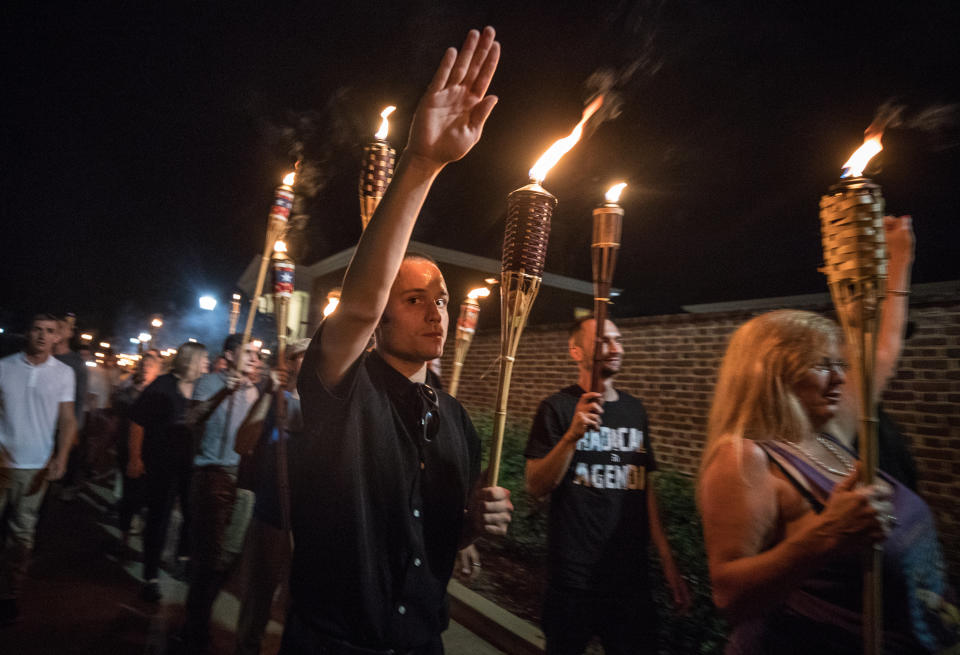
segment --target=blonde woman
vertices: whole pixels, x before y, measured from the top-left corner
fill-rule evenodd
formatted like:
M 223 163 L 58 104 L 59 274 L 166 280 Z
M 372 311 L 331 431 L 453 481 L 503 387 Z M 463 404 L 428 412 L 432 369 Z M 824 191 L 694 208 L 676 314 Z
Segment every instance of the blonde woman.
M 861 574 L 859 554 L 872 543 L 885 542 L 885 646 L 898 654 L 931 652 L 951 641 L 950 630 L 934 617 L 947 606 L 941 559 L 929 510 L 920 498 L 886 476 L 871 487 L 857 487 L 857 457 L 850 448 L 856 425 L 841 330 L 833 321 L 809 312 L 782 310 L 758 316 L 740 327 L 732 336 L 718 376 L 698 490 L 715 602 L 734 625 L 727 653 L 861 653 Z M 892 372 L 899 346 L 895 344 L 904 317 L 889 315 L 881 331 L 880 369 Z M 912 239 L 901 239 L 906 248 L 898 250 L 896 233 L 891 262 L 891 289 L 902 290 L 903 278 Z M 888 229 L 909 231 L 909 219 L 889 219 Z

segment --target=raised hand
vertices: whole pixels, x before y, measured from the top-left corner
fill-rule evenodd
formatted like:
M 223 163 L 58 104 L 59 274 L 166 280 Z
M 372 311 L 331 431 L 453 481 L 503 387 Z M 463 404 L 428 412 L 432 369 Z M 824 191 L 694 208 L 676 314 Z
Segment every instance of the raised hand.
M 481 34 L 474 29 L 469 32 L 459 52 L 454 47 L 447 50 L 425 94 L 421 99 L 412 122 L 409 140 L 405 154 L 422 158 L 431 163 L 442 166 L 465 156 L 481 136 L 483 127 L 498 98 L 486 93 L 499 60 L 500 44 L 496 41 L 494 28 L 487 26 Z
M 887 248 L 891 258 L 907 261 L 912 259 L 914 251 L 914 236 L 912 228 L 912 218 L 908 215 L 896 217 L 890 216 L 884 216 L 884 228 Z

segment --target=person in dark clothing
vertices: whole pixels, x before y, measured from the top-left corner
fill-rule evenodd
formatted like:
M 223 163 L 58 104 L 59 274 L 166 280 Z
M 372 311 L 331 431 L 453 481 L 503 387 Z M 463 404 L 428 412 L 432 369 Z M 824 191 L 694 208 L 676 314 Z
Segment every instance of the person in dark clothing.
M 118 505 L 118 526 L 122 533 L 120 556 L 125 558 L 133 516 L 144 506 L 146 497 L 145 476 L 141 475 L 135 478 L 128 476 L 127 471 L 130 458 L 129 453 L 130 410 L 143 391 L 158 377 L 162 364 L 154 354 L 146 353 L 140 361 L 134 374 L 122 383 L 114 394 L 113 405 L 117 418 L 117 458 L 122 477 L 122 495 Z
M 194 439 L 187 422 L 187 413 L 195 381 L 206 372 L 208 361 L 206 348 L 201 344 L 189 342 L 180 346 L 174 360 L 171 373 L 158 377 L 140 396 L 130 411 L 131 422 L 129 443 L 130 459 L 127 469 L 127 476 L 136 479 L 146 474 L 146 489 L 148 516 L 144 539 L 143 575 L 145 582 L 141 595 L 144 599 L 153 602 L 160 600 L 159 567 L 170 517 L 175 502 L 179 497 L 183 519 L 177 555 L 187 553 L 190 514 L 188 506 Z
M 76 419 L 77 433 L 69 454 L 67 470 L 58 486 L 60 499 L 69 502 L 76 498 L 81 480 L 83 462 L 85 455 L 84 431 L 87 413 L 88 369 L 80 353 L 71 349 L 75 336 L 76 317 L 72 314 L 66 314 L 57 320 L 60 338 L 54 347 L 54 357 L 71 368 L 75 376 L 75 395 L 74 410 Z
M 440 636 L 448 622 L 446 589 L 457 549 L 472 540 L 474 533 L 505 534 L 512 510 L 507 489 L 480 486 L 479 439 L 465 410 L 454 398 L 426 384 L 426 363 L 442 354 L 449 322 L 447 289 L 442 275 L 431 259 L 404 255 L 420 208 L 435 177 L 447 163 L 462 158 L 476 142 L 497 99 L 485 95 L 500 56 L 492 27 L 480 33 L 471 30 L 460 52 L 449 48 L 417 110 L 406 150 L 400 158 L 392 182 L 362 236 L 346 274 L 338 309 L 323 321 L 307 352 L 298 381 L 304 420 L 304 433 L 290 440 L 291 520 L 295 546 L 291 575 L 292 606 L 286 621 L 281 652 L 287 655 L 315 653 L 402 653 L 422 655 L 444 652 Z M 377 344 L 372 352 L 365 351 L 373 333 Z
M 645 408 L 639 399 L 614 386 L 614 378 L 620 370 L 623 354 L 619 332 L 611 320 L 606 321 L 601 348 L 601 392 L 589 391 L 593 369 L 595 321 L 591 317 L 576 323 L 570 331 L 569 352 L 579 368 L 578 382 L 545 399 L 538 408 L 526 449 L 526 487 L 533 497 L 551 496 L 548 535 L 549 582 L 542 616 L 548 655 L 581 655 L 593 635 L 599 635 L 607 654 L 657 653 L 657 620 L 647 570 L 647 547 L 650 540 L 656 545 L 676 605 L 684 611 L 690 606 L 690 593 L 677 567 L 660 522 L 655 493 L 648 476 L 657 469 Z

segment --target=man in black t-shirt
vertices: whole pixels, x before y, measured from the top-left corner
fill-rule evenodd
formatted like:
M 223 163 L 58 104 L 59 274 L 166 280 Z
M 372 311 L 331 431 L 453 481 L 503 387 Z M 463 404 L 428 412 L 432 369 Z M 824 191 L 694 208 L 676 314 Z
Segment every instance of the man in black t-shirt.
M 657 623 L 647 578 L 647 540 L 654 538 L 676 605 L 684 610 L 689 604 L 689 594 L 661 529 L 655 498 L 647 476 L 657 468 L 649 433 L 646 412 L 640 400 L 613 386 L 613 378 L 620 370 L 623 353 L 619 332 L 611 321 L 606 322 L 602 343 L 601 372 L 602 392 L 584 391 L 590 386 L 594 349 L 595 321 L 590 317 L 575 324 L 570 333 L 569 352 L 580 368 L 578 382 L 545 399 L 538 408 L 525 453 L 527 490 L 535 497 L 551 496 L 548 529 L 548 559 L 549 581 L 542 619 L 548 654 L 580 655 L 595 634 L 601 638 L 606 654 L 657 652 Z
M 292 602 L 284 633 L 281 653 L 400 653 L 430 655 L 443 652 L 440 635 L 447 625 L 446 589 L 457 549 L 469 542 L 476 531 L 504 535 L 512 509 L 506 488 L 479 488 L 479 439 L 465 410 L 451 396 L 426 385 L 426 363 L 442 354 L 449 321 L 447 288 L 438 267 L 425 256 L 404 256 L 417 215 L 436 174 L 448 163 L 464 156 L 474 145 L 497 98 L 485 95 L 500 54 L 492 28 L 470 32 L 460 52 L 449 48 L 414 116 L 406 150 L 398 160 L 395 176 L 361 238 L 344 280 L 339 306 L 323 323 L 310 344 L 298 380 L 305 429 L 290 438 L 291 522 L 295 545 L 290 577 Z M 366 346 L 375 332 L 377 348 L 367 354 Z

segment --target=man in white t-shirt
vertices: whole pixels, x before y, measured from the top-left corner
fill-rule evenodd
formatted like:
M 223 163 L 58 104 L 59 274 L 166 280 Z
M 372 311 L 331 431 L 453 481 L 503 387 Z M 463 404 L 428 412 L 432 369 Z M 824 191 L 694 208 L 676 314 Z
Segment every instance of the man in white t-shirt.
M 38 513 L 48 481 L 60 479 L 64 473 L 70 448 L 76 435 L 76 418 L 74 413 L 75 377 L 73 370 L 52 356 L 53 347 L 60 338 L 56 317 L 46 314 L 35 316 L 29 331 L 26 351 L 0 359 L 0 516 L 6 515 L 6 525 L 0 527 L 0 535 L 6 533 L 0 544 L 0 625 L 13 622 L 18 616 L 17 598 L 33 546 Z

